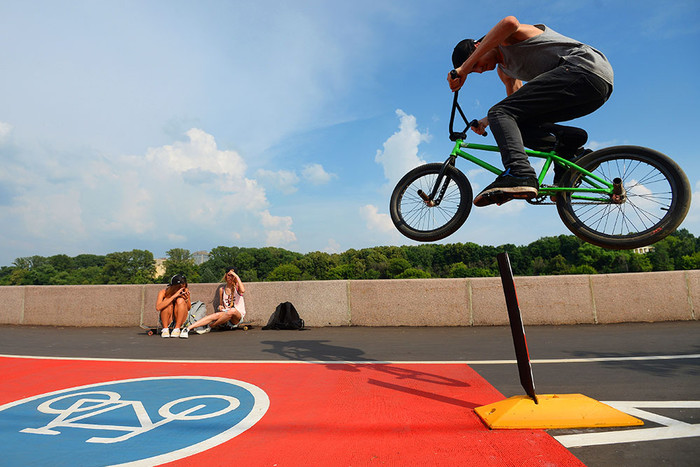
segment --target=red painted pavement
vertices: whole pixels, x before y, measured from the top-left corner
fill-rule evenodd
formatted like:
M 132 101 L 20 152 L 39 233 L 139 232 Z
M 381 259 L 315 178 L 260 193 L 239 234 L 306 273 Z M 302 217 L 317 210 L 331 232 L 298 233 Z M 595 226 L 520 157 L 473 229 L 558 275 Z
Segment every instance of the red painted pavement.
M 133 378 L 161 376 L 208 376 L 230 378 L 254 384 L 266 392 L 270 400 L 270 408 L 261 420 L 249 430 L 221 445 L 171 464 L 181 466 L 243 465 L 248 466 L 369 466 L 377 465 L 415 466 L 580 466 L 584 465 L 544 431 L 532 430 L 490 431 L 471 409 L 503 399 L 500 393 L 473 370 L 464 364 L 351 364 L 271 363 L 193 363 L 129 362 L 0 358 L 0 372 L 3 376 L 0 393 L 0 405 L 31 396 L 76 386 Z

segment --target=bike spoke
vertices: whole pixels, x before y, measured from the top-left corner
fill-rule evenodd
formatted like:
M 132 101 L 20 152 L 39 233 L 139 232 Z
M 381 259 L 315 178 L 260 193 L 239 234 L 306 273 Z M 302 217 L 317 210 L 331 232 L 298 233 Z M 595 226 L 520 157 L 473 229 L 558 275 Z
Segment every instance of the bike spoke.
M 626 192 L 626 200 L 621 204 L 616 204 L 609 200 L 603 200 L 599 203 L 590 200 L 581 202 L 570 201 L 573 212 L 580 222 L 599 233 L 612 236 L 624 236 L 636 234 L 652 228 L 659 223 L 670 209 L 674 197 L 666 176 L 656 167 L 644 161 L 631 158 L 619 158 L 601 163 L 590 171 L 610 183 L 616 178 L 621 179 Z M 582 176 L 580 188 L 589 188 L 593 186 Z
M 419 178 L 409 185 L 400 201 L 401 212 L 405 222 L 413 228 L 420 231 L 432 231 L 442 226 L 451 220 L 459 208 L 461 200 L 461 194 L 458 186 L 451 180 L 443 180 L 449 182 L 439 205 L 435 206 L 428 206 L 422 197 L 418 195 L 419 190 L 428 195 L 432 193 L 437 178 L 436 174 Z

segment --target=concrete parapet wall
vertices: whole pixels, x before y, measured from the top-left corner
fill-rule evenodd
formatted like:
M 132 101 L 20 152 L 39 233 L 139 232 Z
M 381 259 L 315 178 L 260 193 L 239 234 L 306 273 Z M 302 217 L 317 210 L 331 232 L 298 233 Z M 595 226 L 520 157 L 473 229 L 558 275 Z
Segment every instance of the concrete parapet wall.
M 245 320 L 263 326 L 280 302 L 291 301 L 308 326 L 478 326 L 507 324 L 508 318 L 500 278 L 369 280 L 247 283 L 245 299 L 248 314 Z M 515 283 L 524 323 L 529 325 L 588 324 L 651 321 L 697 320 L 700 303 L 700 270 L 584 276 L 553 276 L 515 277 Z M 97 285 L 93 286 L 0 286 L 0 324 L 72 326 L 136 326 L 142 323 L 152 325 L 158 321 L 154 303 L 162 285 Z M 209 313 L 213 312 L 219 284 L 191 284 L 192 299 L 205 302 Z

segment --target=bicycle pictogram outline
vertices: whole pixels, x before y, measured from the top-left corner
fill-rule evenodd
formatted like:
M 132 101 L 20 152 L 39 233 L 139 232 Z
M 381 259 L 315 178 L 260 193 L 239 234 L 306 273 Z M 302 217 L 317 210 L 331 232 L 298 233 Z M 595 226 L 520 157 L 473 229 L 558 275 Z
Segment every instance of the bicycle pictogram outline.
M 126 431 L 126 434 L 114 438 L 96 437 L 89 438 L 86 442 L 91 443 L 114 443 L 121 442 L 174 421 L 200 420 L 219 416 L 234 410 L 240 406 L 239 400 L 234 397 L 223 395 L 202 395 L 186 397 L 170 401 L 159 408 L 158 413 L 163 418 L 154 423 L 151 419 L 142 402 L 137 400 L 122 400 L 119 393 L 112 391 L 91 391 L 60 396 L 44 402 L 37 407 L 37 411 L 47 414 L 57 414 L 56 418 L 41 428 L 26 428 L 19 431 L 26 433 L 45 435 L 61 435 L 59 428 L 76 428 L 98 430 Z M 89 419 L 105 413 L 128 407 L 132 407 L 140 426 L 114 425 L 108 425 L 96 423 L 86 423 Z M 200 410 L 206 408 L 206 404 L 200 404 L 177 413 L 171 411 L 177 404 L 198 399 L 220 399 L 228 402 L 228 406 L 215 412 L 195 415 Z M 61 400 L 78 397 L 78 399 L 65 409 L 51 406 Z M 107 399 L 100 399 L 99 396 L 105 396 Z
M 70 453 L 81 452 L 82 465 L 156 465 L 182 459 L 229 441 L 253 427 L 263 418 L 270 406 L 270 399 L 264 390 L 249 382 L 214 376 L 186 376 L 182 375 L 132 378 L 77 386 L 36 395 L 0 405 L 0 427 L 6 442 L 5 458 L 14 465 L 74 465 L 75 460 Z M 164 436 L 169 443 L 158 443 Z M 25 449 L 29 442 L 33 449 Z

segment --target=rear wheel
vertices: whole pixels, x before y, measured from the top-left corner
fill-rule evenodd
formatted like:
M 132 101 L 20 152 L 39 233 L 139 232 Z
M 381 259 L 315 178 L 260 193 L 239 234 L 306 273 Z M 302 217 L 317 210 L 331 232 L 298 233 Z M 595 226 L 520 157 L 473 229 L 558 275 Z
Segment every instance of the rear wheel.
M 666 155 L 650 149 L 636 146 L 617 146 L 593 152 L 576 161 L 578 165 L 611 183 L 618 179 L 623 189 L 620 200 L 605 194 L 595 195 L 599 200 L 583 200 L 575 198 L 575 193 L 560 193 L 557 197 L 557 206 L 560 217 L 569 230 L 585 241 L 608 249 L 629 249 L 647 246 L 664 238 L 675 230 L 684 219 L 690 206 L 691 188 L 688 179 L 680 167 Z M 569 170 L 560 186 L 586 188 L 594 188 L 590 180 L 580 172 Z
M 450 235 L 460 228 L 470 213 L 473 195 L 470 183 L 463 173 L 450 164 L 446 166 L 437 195 L 434 200 L 429 199 L 444 163 L 430 163 L 413 169 L 399 181 L 392 194 L 390 204 L 390 215 L 395 226 L 402 234 L 411 239 L 424 242 L 437 241 Z

